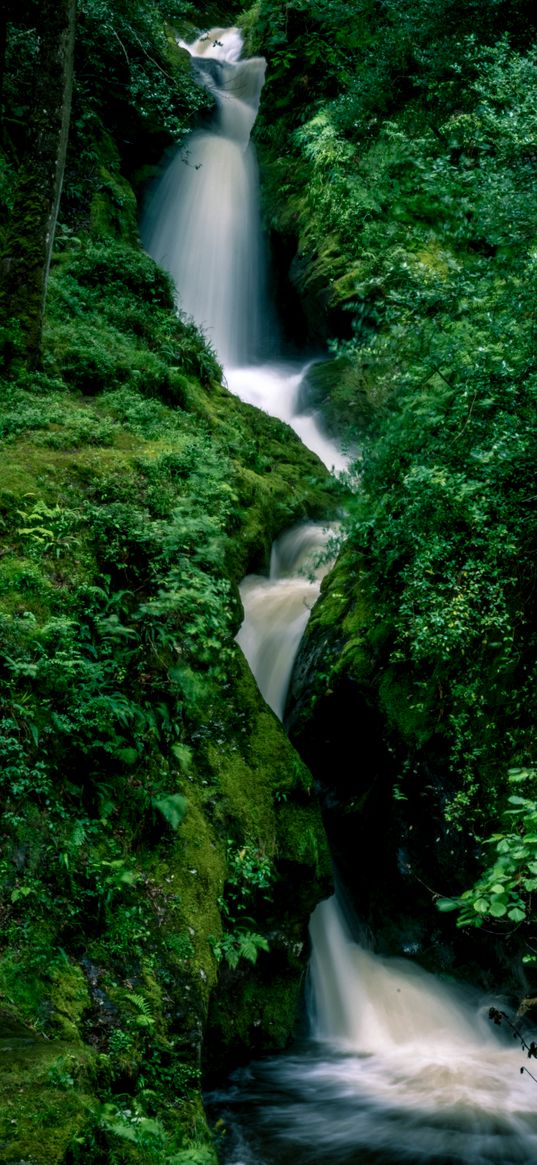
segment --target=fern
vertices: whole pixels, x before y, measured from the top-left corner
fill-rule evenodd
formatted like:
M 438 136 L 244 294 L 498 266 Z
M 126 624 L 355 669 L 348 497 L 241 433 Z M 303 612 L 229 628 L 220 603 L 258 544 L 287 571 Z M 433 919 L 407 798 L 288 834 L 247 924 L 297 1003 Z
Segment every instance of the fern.
M 126 998 L 138 1009 L 139 1013 L 135 1019 L 136 1026 L 148 1028 L 155 1026 L 155 1020 L 148 1002 L 144 996 L 136 993 L 129 993 Z
M 217 961 L 225 961 L 231 969 L 235 969 L 242 957 L 255 965 L 260 950 L 269 951 L 269 943 L 265 937 L 255 932 L 243 930 L 224 935 L 220 941 L 212 940 L 212 949 Z

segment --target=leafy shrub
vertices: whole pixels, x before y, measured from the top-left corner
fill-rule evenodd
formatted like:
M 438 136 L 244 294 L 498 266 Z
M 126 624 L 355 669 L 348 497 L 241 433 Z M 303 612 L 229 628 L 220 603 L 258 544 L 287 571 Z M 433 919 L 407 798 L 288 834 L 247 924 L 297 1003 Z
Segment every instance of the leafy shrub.
M 481 927 L 485 921 L 489 926 L 492 920 L 503 920 L 507 923 L 535 923 L 532 895 L 537 888 L 537 806 L 534 797 L 513 792 L 508 798 L 509 807 L 503 811 L 504 829 L 487 839 L 486 844 L 495 848 L 495 857 L 478 879 L 472 889 L 455 898 L 438 898 L 436 907 L 443 912 L 458 910 L 457 926 L 462 927 L 472 926 Z M 536 770 L 531 768 L 512 769 L 508 775 L 510 787 L 528 786 L 528 792 L 534 793 Z M 524 961 L 535 962 L 535 956 L 530 954 Z
M 136 305 L 140 311 L 140 303 L 156 308 L 173 310 L 174 302 L 173 284 L 168 274 L 158 267 L 143 250 L 117 243 L 87 244 L 84 249 L 70 257 L 69 270 L 74 279 L 80 286 L 98 290 L 100 297 L 127 293 L 140 302 Z

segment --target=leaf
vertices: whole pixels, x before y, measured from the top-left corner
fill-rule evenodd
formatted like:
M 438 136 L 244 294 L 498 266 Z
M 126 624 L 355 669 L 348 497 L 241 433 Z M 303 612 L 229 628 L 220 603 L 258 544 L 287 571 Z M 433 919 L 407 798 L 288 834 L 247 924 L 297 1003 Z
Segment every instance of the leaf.
M 493 899 L 490 905 L 489 912 L 493 917 L 498 918 L 505 916 L 507 912 L 507 906 L 505 902 L 498 899 L 497 900 Z
M 157 799 L 153 798 L 152 803 L 155 809 L 158 810 L 172 829 L 177 830 L 184 819 L 187 809 L 187 799 L 180 794 L 169 794 Z
M 526 914 L 525 910 L 519 907 L 514 907 L 508 911 L 508 918 L 515 922 L 521 922 L 525 920 Z
M 458 901 L 448 898 L 441 898 L 437 899 L 435 904 L 438 910 L 442 912 L 447 912 L 452 911 L 457 909 L 459 905 Z
M 181 743 L 172 744 L 171 751 L 183 770 L 188 772 L 191 766 L 192 758 L 192 754 L 191 750 L 188 746 Z
M 27 897 L 35 891 L 32 886 L 23 885 L 23 886 L 16 888 L 12 891 L 10 902 L 14 903 L 20 899 Z
M 240 953 L 238 949 L 231 945 L 227 946 L 223 952 L 225 958 L 228 964 L 231 969 L 235 969 L 237 967 L 240 957 Z
M 479 913 L 489 913 L 490 903 L 488 899 L 481 897 L 475 900 L 473 904 L 474 910 Z
M 130 766 L 134 765 L 137 761 L 139 756 L 138 752 L 135 748 L 127 747 L 118 749 L 115 754 L 125 765 Z

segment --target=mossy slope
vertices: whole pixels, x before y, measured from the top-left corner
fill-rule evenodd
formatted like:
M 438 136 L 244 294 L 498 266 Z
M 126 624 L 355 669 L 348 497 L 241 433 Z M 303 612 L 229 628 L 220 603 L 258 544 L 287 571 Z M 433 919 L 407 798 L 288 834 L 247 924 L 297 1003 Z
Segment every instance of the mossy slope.
M 242 616 L 236 583 L 247 569 L 264 565 L 274 534 L 294 521 L 331 512 L 336 502 L 324 469 L 286 426 L 242 405 L 221 386 L 218 365 L 193 327 L 176 316 L 170 282 L 135 245 L 99 242 L 60 253 L 53 271 L 42 372 L 14 371 L 2 385 L 0 499 L 3 539 L 0 578 L 3 791 L 1 1000 L 29 1033 L 24 1053 L 3 1061 L 12 1106 L 0 1140 L 0 1161 L 63 1162 L 179 1162 L 195 1149 L 201 1163 L 212 1156 L 198 1093 L 202 1048 L 210 996 L 226 997 L 229 976 L 218 977 L 217 944 L 244 921 L 223 908 L 230 859 L 243 849 L 269 865 L 274 889 L 268 902 L 249 902 L 264 948 L 250 974 L 243 958 L 232 976 L 235 1020 L 227 1021 L 223 1044 L 248 1041 L 254 1028 L 262 1045 L 281 1046 L 292 1026 L 289 999 L 303 963 L 297 956 L 309 905 L 320 891 L 318 877 L 326 867 L 318 812 L 312 807 L 304 771 L 275 718 L 261 700 L 232 636 Z M 295 889 L 292 904 L 280 890 L 284 876 Z M 38 1122 L 51 1130 L 38 1140 Z

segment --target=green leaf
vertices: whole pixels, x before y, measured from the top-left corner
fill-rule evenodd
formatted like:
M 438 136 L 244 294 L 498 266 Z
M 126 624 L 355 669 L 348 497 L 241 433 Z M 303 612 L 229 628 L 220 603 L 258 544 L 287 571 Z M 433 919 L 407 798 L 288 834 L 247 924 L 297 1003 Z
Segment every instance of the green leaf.
M 507 906 L 505 902 L 498 899 L 493 899 L 490 905 L 489 912 L 493 917 L 498 918 L 505 916 L 507 912 Z
M 134 765 L 137 761 L 139 757 L 138 751 L 135 748 L 127 747 L 125 748 L 121 748 L 116 751 L 116 755 L 125 765 L 130 766 Z
M 457 909 L 459 905 L 458 901 L 453 899 L 447 898 L 438 898 L 435 904 L 437 909 L 442 912 L 447 912 L 452 911 Z
M 515 907 L 508 911 L 508 918 L 515 922 L 521 922 L 525 920 L 526 914 L 525 910 L 519 907 Z
M 157 799 L 155 797 L 152 802 L 155 809 L 158 810 L 172 829 L 177 830 L 184 819 L 187 809 L 187 799 L 180 794 L 169 794 Z
M 192 751 L 188 746 L 181 743 L 176 743 L 171 746 L 171 751 L 184 771 L 189 771 L 192 761 Z
M 475 900 L 473 904 L 474 909 L 476 912 L 485 914 L 489 913 L 490 907 L 490 903 L 488 899 L 481 897 Z

